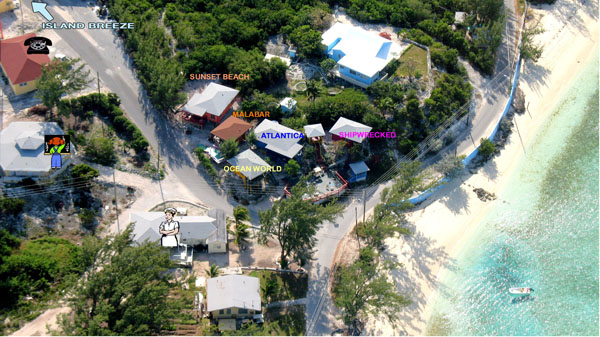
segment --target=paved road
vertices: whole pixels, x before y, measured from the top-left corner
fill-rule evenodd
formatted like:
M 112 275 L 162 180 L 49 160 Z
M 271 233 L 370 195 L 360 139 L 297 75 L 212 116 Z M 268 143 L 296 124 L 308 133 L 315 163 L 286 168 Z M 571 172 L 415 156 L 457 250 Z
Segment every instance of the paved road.
M 231 214 L 232 206 L 235 202 L 209 184 L 197 168 L 191 152 L 184 147 L 186 135 L 179 130 L 171 128 L 165 116 L 152 108 L 144 91 L 135 74 L 130 57 L 124 51 L 121 41 L 112 30 L 86 30 L 59 30 L 55 31 L 66 43 L 78 53 L 81 58 L 95 72 L 99 72 L 102 87 L 106 87 L 120 96 L 123 108 L 148 140 L 152 147 L 160 151 L 161 161 L 164 161 L 170 170 L 196 197 L 208 206 L 222 208 Z M 64 0 L 58 1 L 50 0 L 48 4 L 48 9 L 54 16 L 54 22 L 69 22 L 76 21 L 80 22 L 101 21 L 90 9 L 86 2 L 78 0 Z M 21 3 L 25 10 L 31 11 L 31 0 L 26 0 Z M 162 185 L 163 190 L 169 190 L 169 185 Z
M 306 335 L 328 335 L 334 330 L 342 326 L 336 318 L 340 313 L 333 303 L 328 290 L 328 284 L 335 251 L 341 239 L 350 229 L 355 219 L 355 207 L 358 207 L 359 218 L 362 213 L 362 206 L 355 202 L 349 205 L 341 217 L 336 220 L 335 225 L 325 224 L 317 234 L 319 240 L 316 248 L 317 252 L 314 261 L 310 264 L 309 271 L 311 275 L 307 297 L 306 319 L 307 323 L 306 330 Z M 509 9 L 507 13 L 506 28 L 503 34 L 503 41 L 498 50 L 498 59 L 496 64 L 494 77 L 489 79 L 483 78 L 468 66 L 469 76 L 474 84 L 486 86 L 480 91 L 484 99 L 478 104 L 474 117 L 468 130 L 458 141 L 458 154 L 468 154 L 473 151 L 480 138 L 488 136 L 502 113 L 507 101 L 513 74 L 512 65 L 515 55 L 515 30 L 517 26 L 513 0 L 505 0 L 505 6 Z M 380 193 L 384 186 L 380 186 L 367 200 L 367 212 L 380 202 Z

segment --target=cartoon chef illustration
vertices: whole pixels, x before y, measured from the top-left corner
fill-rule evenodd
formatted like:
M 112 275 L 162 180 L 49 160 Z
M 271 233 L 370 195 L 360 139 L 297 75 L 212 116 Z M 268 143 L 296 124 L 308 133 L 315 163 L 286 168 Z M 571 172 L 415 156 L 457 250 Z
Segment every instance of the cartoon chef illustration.
M 162 235 L 161 240 L 161 246 L 166 247 L 178 247 L 178 242 L 177 235 L 179 231 L 180 226 L 178 221 L 173 220 L 173 218 L 177 212 L 175 208 L 169 208 L 165 209 L 165 221 L 161 222 L 159 226 L 159 233 Z

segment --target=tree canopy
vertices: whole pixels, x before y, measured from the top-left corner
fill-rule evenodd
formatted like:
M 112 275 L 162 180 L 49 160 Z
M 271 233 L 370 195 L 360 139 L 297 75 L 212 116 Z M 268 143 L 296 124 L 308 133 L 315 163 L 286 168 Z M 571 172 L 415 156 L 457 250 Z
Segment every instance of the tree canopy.
M 269 238 L 275 238 L 279 243 L 281 247 L 280 261 L 282 268 L 286 268 L 291 259 L 302 263 L 311 258 L 316 241 L 315 235 L 321 223 L 325 221 L 331 221 L 342 211 L 343 205 L 331 202 L 326 205 L 315 205 L 309 200 L 304 200 L 305 195 L 314 195 L 315 187 L 307 185 L 307 178 L 303 177 L 291 190 L 291 196 L 276 201 L 271 209 L 259 212 L 261 228 L 258 234 L 259 242 L 266 243 Z
M 81 60 L 77 58 L 75 59 L 67 59 L 62 61 L 57 59 L 52 60 L 49 64 L 42 65 L 42 73 L 39 79 L 35 96 L 41 100 L 44 105 L 50 109 L 54 108 L 60 102 L 61 96 L 71 94 L 84 88 L 91 81 L 88 79 L 89 71 L 83 71 L 85 64 L 75 66 Z
M 99 239 L 91 240 L 86 253 L 92 263 L 84 278 L 72 291 L 69 301 L 74 316 L 66 315 L 61 318 L 60 325 L 63 333 L 67 335 L 146 335 L 159 334 L 175 315 L 175 302 L 167 296 L 172 286 L 168 270 L 171 265 L 167 252 L 155 243 L 147 243 L 137 246 L 133 245 L 132 227 L 130 225 L 123 233 L 108 237 L 99 243 Z

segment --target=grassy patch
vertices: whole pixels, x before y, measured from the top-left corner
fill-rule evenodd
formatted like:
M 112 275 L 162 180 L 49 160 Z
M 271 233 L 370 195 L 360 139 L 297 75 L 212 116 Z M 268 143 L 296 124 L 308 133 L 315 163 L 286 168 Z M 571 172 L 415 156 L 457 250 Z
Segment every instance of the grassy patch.
M 396 71 L 396 75 L 400 77 L 406 77 L 410 76 L 415 77 L 419 77 L 418 74 L 424 78 L 427 78 L 428 69 L 427 66 L 427 52 L 426 50 L 414 45 L 410 45 L 404 52 L 401 56 L 399 60 L 399 66 Z
M 265 303 L 271 302 L 297 299 L 306 297 L 308 286 L 308 278 L 306 274 L 285 273 L 281 273 L 269 271 L 252 271 L 249 276 L 259 277 L 261 290 L 261 300 Z M 265 293 L 265 289 L 267 288 L 267 283 L 271 280 L 276 280 L 277 284 L 277 290 L 268 299 Z
M 288 336 L 297 336 L 304 335 L 305 319 L 305 305 L 297 305 L 284 308 L 270 308 L 265 311 L 265 322 L 277 322 L 279 327 L 278 334 Z

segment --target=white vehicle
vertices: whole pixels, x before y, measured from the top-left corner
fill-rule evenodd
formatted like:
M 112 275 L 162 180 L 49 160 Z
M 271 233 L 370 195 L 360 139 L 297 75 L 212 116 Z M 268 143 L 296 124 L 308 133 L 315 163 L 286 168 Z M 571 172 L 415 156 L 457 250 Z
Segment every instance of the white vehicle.
M 13 0 L 13 4 L 14 8 L 12 9 L 19 9 L 20 7 L 20 1 L 18 0 Z

